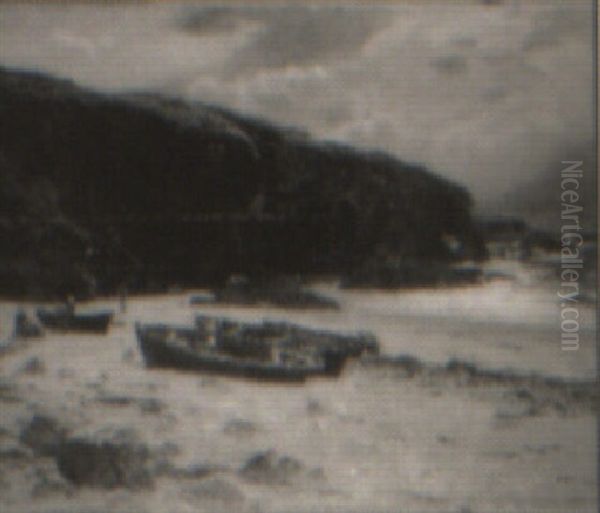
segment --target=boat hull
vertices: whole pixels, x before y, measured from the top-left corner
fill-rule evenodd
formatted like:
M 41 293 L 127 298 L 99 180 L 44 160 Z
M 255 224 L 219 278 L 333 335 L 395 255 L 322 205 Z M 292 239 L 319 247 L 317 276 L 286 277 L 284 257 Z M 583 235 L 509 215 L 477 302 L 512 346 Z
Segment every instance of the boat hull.
M 231 358 L 214 355 L 199 355 L 188 349 L 174 346 L 165 341 L 146 335 L 138 335 L 138 342 L 147 368 L 169 368 L 218 374 L 267 381 L 303 382 L 309 374 L 308 369 L 298 369 L 259 362 L 244 362 Z
M 343 368 L 346 359 L 345 355 L 327 351 L 319 363 L 292 364 L 248 358 L 241 358 L 222 352 L 205 349 L 197 351 L 193 349 L 194 341 L 192 336 L 180 337 L 187 332 L 177 328 L 170 330 L 162 326 L 158 327 L 136 325 L 136 334 L 141 352 L 145 363 L 148 368 L 170 368 L 191 371 L 203 372 L 263 381 L 293 382 L 300 383 L 313 376 L 339 376 Z
M 72 314 L 39 309 L 37 312 L 37 316 L 41 323 L 48 329 L 63 332 L 79 332 L 101 334 L 107 333 L 113 316 L 113 312 L 107 312 L 83 314 Z

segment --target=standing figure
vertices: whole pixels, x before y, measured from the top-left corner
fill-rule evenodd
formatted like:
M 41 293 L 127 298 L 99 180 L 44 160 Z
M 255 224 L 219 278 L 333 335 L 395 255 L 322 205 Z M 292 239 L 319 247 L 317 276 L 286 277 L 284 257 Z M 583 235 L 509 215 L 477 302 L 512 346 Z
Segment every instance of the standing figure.
M 14 328 L 14 339 L 20 339 L 34 337 L 38 337 L 43 335 L 43 331 L 38 323 L 30 319 L 25 311 L 22 307 L 19 307 L 15 315 Z
M 67 297 L 65 304 L 67 315 L 71 317 L 74 316 L 75 312 L 75 299 L 73 295 L 69 294 Z

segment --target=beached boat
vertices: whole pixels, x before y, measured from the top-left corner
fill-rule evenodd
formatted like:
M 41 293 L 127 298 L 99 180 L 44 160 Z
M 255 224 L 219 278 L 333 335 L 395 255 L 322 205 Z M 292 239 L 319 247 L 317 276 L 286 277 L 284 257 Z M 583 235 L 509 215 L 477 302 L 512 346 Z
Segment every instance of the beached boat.
M 136 324 L 136 333 L 141 352 L 147 367 L 158 367 L 207 372 L 267 381 L 301 382 L 312 376 L 339 376 L 349 355 L 329 347 L 306 349 L 301 350 L 287 346 L 280 340 L 252 330 L 261 326 L 235 323 L 219 320 L 215 331 L 211 333 L 199 326 L 192 328 L 174 327 L 166 325 L 146 325 Z
M 222 286 L 215 288 L 211 291 L 192 295 L 189 300 L 192 306 L 202 306 L 208 304 L 226 304 L 246 306 L 255 305 L 267 305 L 280 308 L 303 309 L 339 309 L 339 304 L 333 299 L 311 290 L 303 285 L 299 279 L 291 277 L 274 277 L 266 279 L 251 279 L 242 275 L 234 275 Z
M 36 313 L 39 320 L 46 328 L 57 331 L 68 332 L 77 332 L 106 333 L 108 329 L 113 316 L 113 311 L 101 311 L 81 313 L 75 313 L 67 308 L 49 309 L 45 309 L 39 308 Z
M 350 334 L 333 332 L 331 331 L 311 329 L 293 324 L 287 325 L 287 334 L 281 343 L 283 347 L 292 348 L 296 350 L 318 350 L 322 351 L 327 350 L 342 353 L 348 358 L 355 358 L 364 355 L 378 355 L 380 349 L 376 338 L 371 332 L 361 332 Z

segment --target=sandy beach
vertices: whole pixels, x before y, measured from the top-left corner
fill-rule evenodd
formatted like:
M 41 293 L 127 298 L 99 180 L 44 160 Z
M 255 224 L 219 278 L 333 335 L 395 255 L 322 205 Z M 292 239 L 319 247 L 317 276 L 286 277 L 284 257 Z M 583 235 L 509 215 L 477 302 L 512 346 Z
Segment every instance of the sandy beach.
M 593 310 L 584 310 L 581 351 L 568 355 L 556 350 L 555 321 L 548 303 L 554 300 L 541 288 L 519 281 L 464 289 L 424 290 L 385 293 L 340 291 L 325 283 L 315 288 L 335 296 L 341 306 L 340 312 L 278 310 L 274 308 L 189 307 L 189 293 L 130 298 L 126 313 L 119 313 L 107 336 L 47 334 L 44 338 L 16 344 L 1 357 L 0 500 L 2 512 L 101 511 L 177 512 L 202 511 L 297 512 L 469 512 L 596 512 L 596 435 L 597 391 L 594 386 Z M 352 362 L 339 380 L 313 379 L 303 385 L 273 385 L 217 376 L 144 369 L 132 326 L 137 321 L 188 323 L 200 312 L 217 313 L 241 319 L 286 319 L 305 324 L 348 331 L 359 327 L 375 331 L 385 358 Z M 108 489 L 74 484 L 60 472 L 54 457 L 45 455 L 24 436 L 35 417 L 51 419 L 72 437 L 95 440 L 122 435 L 146 448 L 150 455 L 149 484 Z M 477 375 L 445 365 L 454 358 L 473 363 Z M 16 303 L 1 303 L 3 337 Z M 119 308 L 117 299 L 105 299 L 86 306 Z M 397 355 L 411 355 L 413 367 Z

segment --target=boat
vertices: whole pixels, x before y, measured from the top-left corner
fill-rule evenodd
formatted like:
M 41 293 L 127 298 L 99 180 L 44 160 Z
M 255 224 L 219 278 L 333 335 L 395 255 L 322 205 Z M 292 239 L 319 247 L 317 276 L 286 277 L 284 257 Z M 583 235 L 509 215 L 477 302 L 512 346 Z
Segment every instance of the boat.
M 197 321 L 195 327 L 180 327 L 161 324 L 148 325 L 136 324 L 135 330 L 142 356 L 148 368 L 171 368 L 220 374 L 264 381 L 301 382 L 312 376 L 338 377 L 341 373 L 349 354 L 332 346 L 290 344 L 288 338 L 284 337 L 270 325 L 260 324 L 238 323 L 223 319 L 203 318 L 202 322 Z M 209 321 L 212 325 L 212 329 L 206 329 Z
M 189 300 L 191 306 L 203 306 L 207 304 L 225 304 L 245 306 L 266 305 L 281 308 L 304 309 L 339 309 L 339 304 L 333 299 L 320 294 L 304 287 L 299 280 L 291 277 L 279 277 L 267 279 L 251 279 L 242 275 L 232 275 L 223 286 L 214 288 L 211 292 L 198 293 L 191 296 Z
M 212 336 L 221 349 L 237 356 L 253 355 L 258 356 L 270 355 L 272 351 L 278 351 L 284 354 L 320 355 L 327 354 L 337 354 L 345 358 L 359 357 L 364 354 L 379 355 L 379 345 L 375 336 L 371 332 L 344 333 L 312 328 L 285 321 L 264 320 L 259 323 L 238 322 L 232 319 L 200 315 L 195 318 L 195 328 L 204 338 Z
M 57 331 L 66 332 L 85 332 L 103 334 L 107 332 L 113 316 L 113 312 L 108 310 L 82 313 L 76 313 L 67 308 L 47 309 L 39 308 L 36 313 L 39 320 L 46 328 Z
M 283 323 L 283 329 L 287 330 L 286 336 L 281 343 L 283 347 L 293 348 L 297 350 L 327 350 L 344 354 L 347 358 L 356 358 L 365 354 L 372 355 L 379 355 L 379 345 L 375 336 L 369 332 L 361 332 L 349 334 L 329 331 L 312 329 L 292 324 Z

